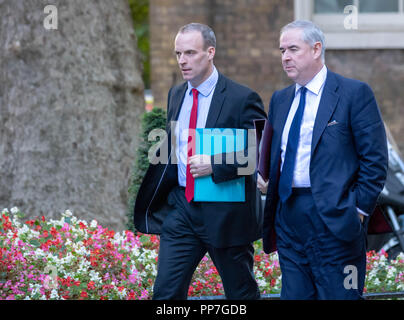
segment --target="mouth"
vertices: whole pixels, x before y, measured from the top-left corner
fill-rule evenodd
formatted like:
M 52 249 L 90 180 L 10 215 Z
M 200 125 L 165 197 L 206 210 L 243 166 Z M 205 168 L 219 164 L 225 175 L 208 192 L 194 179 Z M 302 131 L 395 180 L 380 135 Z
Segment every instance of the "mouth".
M 284 66 L 284 70 L 286 71 L 290 71 L 294 69 L 294 67 L 292 66 Z

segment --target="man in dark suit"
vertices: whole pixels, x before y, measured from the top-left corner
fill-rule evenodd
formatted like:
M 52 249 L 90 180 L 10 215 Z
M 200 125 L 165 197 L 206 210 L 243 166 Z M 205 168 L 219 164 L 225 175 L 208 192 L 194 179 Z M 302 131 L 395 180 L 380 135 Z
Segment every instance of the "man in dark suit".
M 269 183 L 258 177 L 258 188 L 267 194 L 264 216 L 263 244 L 266 252 L 278 251 L 282 273 L 282 288 L 281 297 L 285 299 L 359 299 L 362 295 L 366 271 L 366 231 L 367 225 L 385 181 L 388 162 L 387 144 L 384 125 L 375 98 L 369 86 L 362 82 L 346 78 L 328 70 L 324 63 L 324 36 L 320 29 L 309 21 L 295 21 L 284 27 L 281 32 L 280 41 L 283 69 L 296 84 L 274 93 L 271 99 L 268 118 L 273 127 Z
M 257 189 L 254 174 L 255 165 L 245 177 L 245 202 L 196 202 L 193 198 L 194 179 L 209 175 L 216 184 L 237 178 L 246 165 L 240 162 L 230 163 L 215 163 L 215 157 L 194 155 L 189 144 L 193 139 L 189 137 L 192 128 L 230 128 L 253 129 L 253 119 L 265 119 L 266 115 L 260 97 L 250 89 L 234 82 L 217 72 L 213 62 L 216 44 L 215 35 L 207 25 L 192 23 L 181 28 L 175 39 L 175 51 L 180 69 L 186 82 L 171 88 L 168 95 L 167 116 L 167 138 L 157 153 L 160 158 L 166 149 L 169 158 L 166 163 L 150 164 L 138 193 L 134 210 L 134 220 L 136 228 L 141 232 L 160 234 L 160 246 L 157 275 L 154 287 L 153 299 L 186 299 L 191 278 L 201 259 L 208 252 L 218 270 L 222 280 L 226 296 L 230 299 L 256 299 L 260 296 L 253 272 L 253 242 L 262 236 L 262 214 L 260 210 L 260 195 Z

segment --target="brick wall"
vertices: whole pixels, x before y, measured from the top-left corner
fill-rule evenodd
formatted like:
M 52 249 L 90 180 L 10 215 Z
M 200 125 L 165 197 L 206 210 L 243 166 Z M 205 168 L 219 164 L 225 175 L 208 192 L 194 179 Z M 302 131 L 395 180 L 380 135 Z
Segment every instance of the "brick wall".
M 198 22 L 208 24 L 214 29 L 217 39 L 217 46 L 215 64 L 219 71 L 227 76 L 256 90 L 267 104 L 273 91 L 284 86 L 287 80 L 282 71 L 278 46 L 279 29 L 288 21 L 293 20 L 293 0 L 286 0 L 199 0 L 195 1 L 173 0 L 151 0 L 150 6 L 151 38 L 152 89 L 156 106 L 166 107 L 166 98 L 169 88 L 182 80 L 174 54 L 174 38 L 180 26 L 192 22 Z
M 282 26 L 294 19 L 293 0 L 150 0 L 152 87 L 156 106 L 165 107 L 168 89 L 173 85 L 182 81 L 173 51 L 175 36 L 180 26 L 192 22 L 200 22 L 210 25 L 216 33 L 217 45 L 215 64 L 219 71 L 231 78 L 256 90 L 262 98 L 267 109 L 270 98 L 275 90 L 283 88 L 291 83 L 282 70 L 279 49 L 279 32 Z M 404 50 L 333 50 L 326 53 L 326 64 L 331 70 L 346 76 L 358 79 L 369 83 L 374 91 L 384 119 L 393 133 L 402 152 L 404 153 L 404 126 L 403 122 L 404 94 L 402 87 L 404 83 Z

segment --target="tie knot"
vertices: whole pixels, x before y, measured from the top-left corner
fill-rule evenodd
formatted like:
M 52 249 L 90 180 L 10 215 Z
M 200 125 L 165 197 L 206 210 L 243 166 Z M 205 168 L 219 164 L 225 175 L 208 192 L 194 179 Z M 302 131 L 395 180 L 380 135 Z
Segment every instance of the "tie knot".
M 192 91 L 194 97 L 198 95 L 199 91 L 197 89 L 193 88 Z
M 301 95 L 304 95 L 306 93 L 307 89 L 307 88 L 303 86 L 302 88 L 301 86 L 300 92 L 301 90 Z

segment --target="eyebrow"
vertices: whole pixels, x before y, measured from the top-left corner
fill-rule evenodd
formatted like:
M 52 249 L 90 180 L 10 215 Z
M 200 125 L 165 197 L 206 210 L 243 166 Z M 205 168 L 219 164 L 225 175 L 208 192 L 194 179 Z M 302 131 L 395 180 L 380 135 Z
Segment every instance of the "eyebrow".
M 287 47 L 287 49 L 298 48 L 300 47 L 296 45 L 291 45 Z M 283 47 L 278 48 L 281 50 L 282 50 L 286 49 Z
M 174 50 L 174 53 L 177 54 L 182 52 L 185 53 L 197 52 L 197 50 L 193 49 L 189 49 L 182 51 Z

